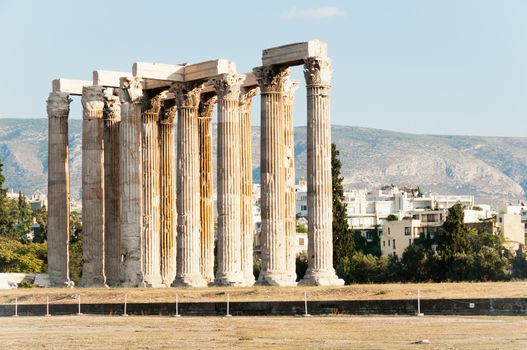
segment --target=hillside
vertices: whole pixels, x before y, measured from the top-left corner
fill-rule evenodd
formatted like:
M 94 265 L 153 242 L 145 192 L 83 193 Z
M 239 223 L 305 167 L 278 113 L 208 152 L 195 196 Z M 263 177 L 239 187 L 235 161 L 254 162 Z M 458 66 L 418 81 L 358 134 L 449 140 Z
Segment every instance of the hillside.
M 368 187 L 386 184 L 409 185 L 419 185 L 422 189 L 450 194 L 474 194 L 480 201 L 497 203 L 505 199 L 524 198 L 527 187 L 527 138 L 416 135 L 375 129 L 341 126 L 333 126 L 333 140 L 341 151 L 345 182 L 355 187 Z M 3 161 L 7 187 L 16 191 L 20 190 L 28 194 L 38 190 L 47 192 L 47 119 L 0 119 L 0 157 Z M 70 120 L 70 143 L 72 198 L 78 200 L 80 196 L 81 172 L 81 120 Z M 306 127 L 297 127 L 295 131 L 295 146 L 297 177 L 305 176 L 306 162 Z M 255 182 L 259 179 L 259 127 L 253 127 L 253 161 Z

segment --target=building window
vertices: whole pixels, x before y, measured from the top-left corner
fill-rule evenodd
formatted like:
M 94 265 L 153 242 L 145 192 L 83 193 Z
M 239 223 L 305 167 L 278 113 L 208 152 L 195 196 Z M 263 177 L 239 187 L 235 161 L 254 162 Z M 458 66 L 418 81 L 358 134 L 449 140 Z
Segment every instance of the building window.
M 393 239 L 393 249 L 395 250 L 396 249 L 395 244 L 395 239 Z
M 428 214 L 425 216 L 425 220 L 422 221 L 426 222 L 436 222 L 436 220 L 437 216 L 434 214 Z
M 388 228 L 388 235 L 390 235 L 390 228 Z
M 409 241 L 409 245 L 413 244 L 412 243 L 410 238 Z
M 392 241 L 388 240 L 388 246 L 390 246 L 390 242 Z
M 405 227 L 405 235 L 411 235 L 411 227 Z
M 299 238 L 299 244 L 300 246 L 304 246 L 305 243 L 304 238 Z
M 302 211 L 306 211 L 307 210 L 307 206 L 305 205 L 301 205 L 301 209 Z
M 383 239 L 383 247 L 385 247 L 385 241 Z

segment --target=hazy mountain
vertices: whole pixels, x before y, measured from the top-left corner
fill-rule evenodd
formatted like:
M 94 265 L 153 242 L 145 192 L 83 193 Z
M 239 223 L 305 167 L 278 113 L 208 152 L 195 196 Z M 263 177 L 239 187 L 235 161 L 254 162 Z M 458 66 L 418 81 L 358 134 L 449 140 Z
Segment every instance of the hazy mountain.
M 332 138 L 341 152 L 345 182 L 355 187 L 371 187 L 385 184 L 410 185 L 419 185 L 422 189 L 450 194 L 474 194 L 480 201 L 497 203 L 505 199 L 524 198 L 527 187 L 527 138 L 449 136 L 419 135 L 364 128 L 333 125 Z M 4 173 L 7 187 L 16 191 L 20 190 L 28 194 L 38 190 L 47 193 L 47 119 L 0 119 L 0 157 L 4 164 Z M 71 192 L 74 199 L 80 199 L 81 171 L 81 120 L 70 120 Z M 306 162 L 306 127 L 295 128 L 297 177 L 305 176 Z M 259 127 L 253 127 L 253 161 L 255 182 L 259 180 Z

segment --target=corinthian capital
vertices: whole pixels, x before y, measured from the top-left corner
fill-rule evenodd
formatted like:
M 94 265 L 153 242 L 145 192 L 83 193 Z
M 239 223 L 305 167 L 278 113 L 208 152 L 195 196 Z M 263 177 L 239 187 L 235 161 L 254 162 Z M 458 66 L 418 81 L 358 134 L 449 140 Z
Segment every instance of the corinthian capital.
M 162 124 L 173 125 L 175 120 L 176 114 L 177 109 L 174 101 L 165 101 L 165 105 L 164 106 L 163 111 L 160 116 L 160 124 Z
M 284 103 L 287 104 L 291 105 L 293 103 L 294 99 L 295 93 L 299 86 L 299 82 L 300 81 L 296 80 L 287 79 L 284 83 L 283 98 L 284 96 Z
M 131 78 L 121 78 L 120 81 L 121 88 L 120 93 L 120 97 L 121 103 L 135 103 L 140 102 L 143 95 L 143 87 L 141 79 L 136 77 Z
M 243 88 L 243 86 L 240 91 L 239 100 L 239 106 L 248 109 L 250 108 L 252 100 L 252 98 L 256 96 L 259 92 L 260 91 L 258 87 L 247 87 Z
M 330 59 L 325 57 L 311 57 L 304 60 L 304 72 L 305 80 L 307 85 L 312 85 L 329 86 L 331 82 L 332 72 L 332 67 Z
M 254 68 L 253 71 L 259 84 L 262 93 L 269 93 L 274 92 L 278 93 L 282 92 L 284 80 L 288 77 L 290 73 L 290 69 L 287 67 L 272 65 L 274 66 L 263 66 Z
M 176 106 L 179 108 L 198 108 L 200 100 L 200 95 L 203 88 L 204 84 L 200 82 L 176 82 L 171 85 L 170 91 L 175 94 Z
M 143 122 L 147 123 L 150 122 L 157 122 L 161 108 L 162 102 L 165 97 L 165 93 L 159 93 L 149 98 L 145 96 L 143 100 L 142 108 Z
M 245 75 L 231 74 L 223 74 L 215 78 L 210 79 L 209 81 L 214 87 L 219 99 L 225 100 L 226 99 L 234 100 L 238 100 L 239 96 L 240 89 L 244 79 Z
M 69 114 L 70 108 L 70 102 L 73 100 L 69 98 L 69 94 L 64 92 L 50 92 L 47 102 L 47 112 L 49 118 L 67 118 Z
M 118 89 L 108 88 L 104 90 L 104 119 L 110 121 L 120 121 L 120 100 L 118 95 Z
M 198 111 L 199 113 L 199 118 L 212 118 L 214 107 L 217 102 L 218 98 L 216 95 L 212 94 L 204 94 L 201 96 L 201 100 Z
M 100 119 L 103 117 L 104 101 L 103 86 L 85 86 L 83 88 L 81 101 L 83 108 L 83 119 Z

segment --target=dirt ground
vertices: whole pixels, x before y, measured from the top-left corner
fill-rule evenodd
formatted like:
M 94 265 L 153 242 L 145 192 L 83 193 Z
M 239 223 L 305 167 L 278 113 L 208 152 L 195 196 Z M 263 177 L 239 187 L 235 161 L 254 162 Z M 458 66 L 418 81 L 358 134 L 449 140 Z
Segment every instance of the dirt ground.
M 0 304 L 11 304 L 17 297 L 20 304 L 44 304 L 48 295 L 50 302 L 67 303 L 78 303 L 76 298 L 79 293 L 83 303 L 123 303 L 125 294 L 129 302 L 175 302 L 177 293 L 180 302 L 225 301 L 228 293 L 231 301 L 268 301 L 281 300 L 285 301 L 302 300 L 306 291 L 309 300 L 361 300 L 384 299 L 415 299 L 419 287 L 422 299 L 437 298 L 451 299 L 474 298 L 527 298 L 527 281 L 515 282 L 459 283 L 388 284 L 378 284 L 356 285 L 337 287 L 276 287 L 258 286 L 247 288 L 220 287 L 198 288 L 126 289 L 122 288 L 102 289 L 78 288 L 73 289 L 57 288 L 35 288 L 0 291 Z
M 194 349 L 340 349 L 499 349 L 527 349 L 527 317 L 311 317 L 235 317 L 229 318 L 207 317 L 118 317 L 96 316 L 53 316 L 48 318 L 42 317 L 0 318 L 0 348 L 5 349 Z M 430 344 L 412 344 L 426 338 Z

